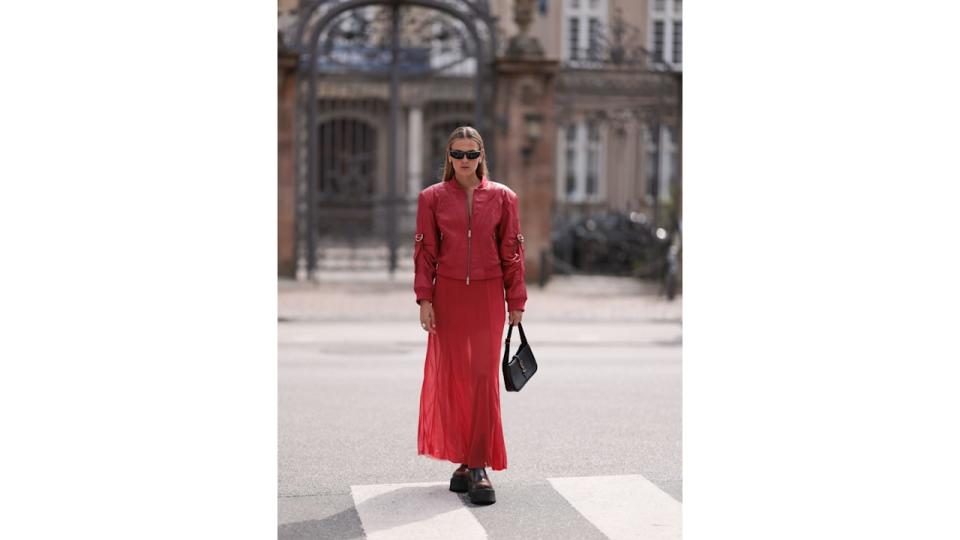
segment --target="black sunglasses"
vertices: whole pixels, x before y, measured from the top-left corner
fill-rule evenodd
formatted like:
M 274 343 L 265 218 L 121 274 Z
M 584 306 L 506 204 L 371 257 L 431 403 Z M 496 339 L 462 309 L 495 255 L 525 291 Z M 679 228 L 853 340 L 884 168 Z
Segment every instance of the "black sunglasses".
M 463 158 L 465 156 L 469 159 L 476 159 L 480 157 L 481 153 L 480 151 L 470 151 L 450 150 L 449 155 L 453 158 L 458 160 Z

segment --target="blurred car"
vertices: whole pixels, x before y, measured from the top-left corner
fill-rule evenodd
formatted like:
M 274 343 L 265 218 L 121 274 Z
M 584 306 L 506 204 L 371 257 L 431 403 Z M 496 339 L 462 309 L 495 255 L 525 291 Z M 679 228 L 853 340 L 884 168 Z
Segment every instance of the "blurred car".
M 619 275 L 630 275 L 642 278 L 660 278 L 664 272 L 671 238 L 664 228 L 655 228 L 641 212 L 602 211 L 555 225 L 552 237 L 554 271 Z

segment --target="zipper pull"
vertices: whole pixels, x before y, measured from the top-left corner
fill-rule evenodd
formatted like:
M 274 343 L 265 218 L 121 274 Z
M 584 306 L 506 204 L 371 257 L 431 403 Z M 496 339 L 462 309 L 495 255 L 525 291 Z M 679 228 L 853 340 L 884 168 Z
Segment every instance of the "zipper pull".
M 468 238 L 471 238 L 471 231 L 472 230 L 468 229 Z
M 468 275 L 466 278 L 466 285 L 469 285 L 470 283 L 470 278 Z

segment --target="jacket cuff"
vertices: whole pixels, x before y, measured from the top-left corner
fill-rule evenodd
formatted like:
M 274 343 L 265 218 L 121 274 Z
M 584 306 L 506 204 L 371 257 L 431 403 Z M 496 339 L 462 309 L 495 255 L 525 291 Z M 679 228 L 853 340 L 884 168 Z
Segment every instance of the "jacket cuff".
M 432 303 L 432 294 L 419 293 L 417 294 L 416 303 L 419 305 L 421 301 L 425 300 Z
M 524 311 L 525 305 L 525 299 L 516 299 L 512 300 L 508 299 L 507 301 L 508 311 Z

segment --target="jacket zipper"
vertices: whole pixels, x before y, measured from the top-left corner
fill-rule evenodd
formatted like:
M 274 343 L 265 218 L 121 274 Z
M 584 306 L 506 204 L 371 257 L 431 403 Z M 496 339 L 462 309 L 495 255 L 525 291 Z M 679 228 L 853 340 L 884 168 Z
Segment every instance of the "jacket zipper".
M 467 235 L 468 241 L 467 257 L 466 280 L 466 285 L 470 285 L 470 267 L 472 235 L 472 222 L 471 201 L 471 197 L 469 193 L 467 193 L 466 201 L 467 205 L 468 227 Z

